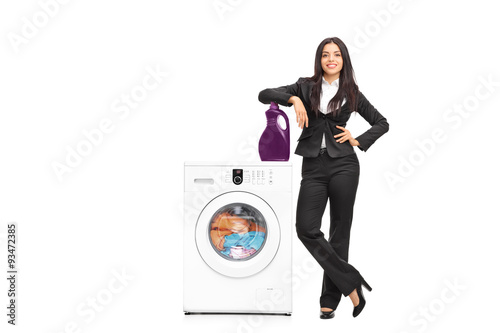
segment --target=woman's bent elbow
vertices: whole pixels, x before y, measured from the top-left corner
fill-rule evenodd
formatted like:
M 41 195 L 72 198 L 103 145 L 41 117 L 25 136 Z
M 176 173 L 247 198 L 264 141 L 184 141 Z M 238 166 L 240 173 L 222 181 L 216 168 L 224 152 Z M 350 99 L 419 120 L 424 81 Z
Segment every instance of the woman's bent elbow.
M 261 103 L 266 104 L 271 103 L 268 101 L 269 89 L 265 89 L 259 92 L 258 99 Z
M 381 124 L 383 124 L 383 128 L 384 128 L 386 134 L 389 130 L 389 123 L 386 121 L 385 121 Z

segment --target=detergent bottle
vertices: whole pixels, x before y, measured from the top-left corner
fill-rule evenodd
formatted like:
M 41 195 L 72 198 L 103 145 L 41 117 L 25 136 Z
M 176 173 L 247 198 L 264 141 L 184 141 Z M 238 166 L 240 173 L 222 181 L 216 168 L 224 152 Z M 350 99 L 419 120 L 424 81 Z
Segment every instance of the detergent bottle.
M 290 153 L 290 137 L 289 122 L 288 118 L 284 112 L 278 108 L 278 104 L 274 102 L 271 102 L 270 109 L 266 111 L 267 125 L 259 141 L 259 154 L 262 161 L 288 161 Z M 283 117 L 287 127 L 283 129 L 278 120 L 280 116 Z

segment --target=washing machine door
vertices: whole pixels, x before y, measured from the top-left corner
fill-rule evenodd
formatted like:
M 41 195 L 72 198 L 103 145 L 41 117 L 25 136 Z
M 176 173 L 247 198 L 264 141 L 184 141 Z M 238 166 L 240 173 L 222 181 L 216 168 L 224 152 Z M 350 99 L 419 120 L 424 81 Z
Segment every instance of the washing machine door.
M 231 277 L 245 277 L 253 275 L 261 271 L 272 262 L 278 250 L 280 241 L 280 227 L 276 214 L 266 201 L 253 193 L 238 191 L 225 193 L 216 197 L 205 206 L 198 219 L 196 226 L 196 245 L 200 255 L 209 267 L 221 274 Z

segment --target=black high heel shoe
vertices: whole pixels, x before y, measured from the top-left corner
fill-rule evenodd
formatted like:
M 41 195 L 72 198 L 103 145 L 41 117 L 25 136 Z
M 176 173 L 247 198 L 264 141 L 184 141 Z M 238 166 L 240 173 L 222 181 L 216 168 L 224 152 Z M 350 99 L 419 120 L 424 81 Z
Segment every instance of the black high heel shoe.
M 334 310 L 330 311 L 324 311 L 320 310 L 320 319 L 329 319 L 334 318 L 335 314 L 335 312 Z
M 356 288 L 359 300 L 359 304 L 358 305 L 354 307 L 353 313 L 353 317 L 355 317 L 359 315 L 363 309 L 366 303 L 366 301 L 363 294 L 362 287 L 363 286 L 369 290 L 367 291 L 371 291 L 372 289 L 363 279 L 360 286 Z

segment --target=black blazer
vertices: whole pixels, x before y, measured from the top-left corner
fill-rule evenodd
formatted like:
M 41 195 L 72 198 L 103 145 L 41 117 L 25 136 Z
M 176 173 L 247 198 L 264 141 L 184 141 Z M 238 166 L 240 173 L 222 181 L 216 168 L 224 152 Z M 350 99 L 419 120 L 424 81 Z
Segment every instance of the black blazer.
M 288 101 L 291 96 L 298 96 L 302 101 L 306 109 L 309 122 L 308 127 L 304 127 L 299 139 L 295 153 L 304 157 L 314 157 L 318 156 L 324 132 L 326 146 L 329 156 L 334 157 L 339 157 L 349 155 L 355 153 L 352 145 L 347 141 L 340 143 L 335 141 L 334 135 L 344 132 L 336 127 L 336 125 L 344 127 L 353 110 L 348 101 L 341 107 L 341 112 L 337 117 L 333 117 L 331 112 L 327 116 L 319 112 L 318 118 L 311 109 L 311 103 L 310 99 L 313 83 L 308 81 L 304 77 L 300 77 L 296 83 L 276 88 L 270 88 L 262 90 L 258 96 L 259 101 L 265 104 L 269 104 L 273 101 L 283 106 L 293 106 Z M 372 127 L 359 136 L 355 138 L 359 143 L 359 150 L 366 151 L 381 136 L 389 130 L 389 125 L 386 119 L 370 103 L 360 91 L 356 96 L 357 105 L 356 110 Z

